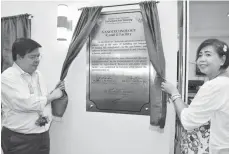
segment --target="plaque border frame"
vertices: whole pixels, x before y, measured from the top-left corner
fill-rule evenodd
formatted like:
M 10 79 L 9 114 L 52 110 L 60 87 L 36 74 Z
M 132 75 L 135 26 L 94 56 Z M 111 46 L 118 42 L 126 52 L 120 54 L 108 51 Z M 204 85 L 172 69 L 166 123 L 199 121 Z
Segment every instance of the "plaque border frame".
M 142 106 L 138 112 L 134 111 L 124 110 L 118 110 L 102 109 L 98 109 L 95 103 L 89 99 L 90 97 L 90 58 L 90 49 L 91 35 L 89 35 L 86 45 L 86 111 L 93 112 L 113 113 L 127 114 L 142 115 L 149 116 L 150 114 L 150 94 L 153 81 L 152 80 L 152 68 L 154 69 L 149 59 L 149 98 L 149 102 L 142 105 Z M 130 9 L 126 10 L 110 11 L 102 12 L 101 15 L 118 14 L 125 13 L 129 13 L 138 12 L 142 14 L 140 10 L 141 9 Z M 155 76 L 156 78 L 156 73 Z

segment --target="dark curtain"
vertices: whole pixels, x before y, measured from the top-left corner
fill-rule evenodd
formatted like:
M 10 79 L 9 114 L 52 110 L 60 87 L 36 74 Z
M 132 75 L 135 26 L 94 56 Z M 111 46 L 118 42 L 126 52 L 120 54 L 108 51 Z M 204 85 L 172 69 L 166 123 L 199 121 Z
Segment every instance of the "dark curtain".
M 71 63 L 78 54 L 87 40 L 88 37 L 96 23 L 96 22 L 100 15 L 102 8 L 101 6 L 98 7 L 84 8 L 82 11 L 81 15 L 78 22 L 73 34 L 72 38 L 68 51 L 66 58 L 62 67 L 61 76 L 60 75 L 60 80 L 64 80 L 64 79 L 66 76 Z
M 62 68 L 60 79 L 62 81 L 64 80 L 68 72 L 70 66 L 72 62 L 81 50 L 96 23 L 97 20 L 100 15 L 102 8 L 103 7 L 92 7 L 90 8 L 84 8 L 79 19 L 76 27 L 73 34 L 71 42 L 68 49 L 68 53 L 67 54 L 64 62 Z M 52 107 L 53 115 L 58 117 L 62 117 L 65 111 L 68 104 L 68 96 L 65 90 L 63 93 L 64 95 L 60 98 L 52 102 Z
M 159 21 L 156 3 L 154 2 L 140 2 L 140 6 L 143 18 L 144 29 L 146 41 L 149 53 L 150 60 L 156 71 L 157 75 L 151 88 L 152 90 L 150 97 L 151 103 L 150 124 L 160 126 L 160 128 L 164 128 L 166 116 L 166 95 L 161 90 L 161 83 L 165 77 L 165 60 L 163 51 L 161 38 Z M 71 64 L 74 59 L 78 54 L 82 48 L 96 23 L 97 20 L 101 12 L 102 7 L 93 7 L 89 8 L 84 8 L 82 12 L 79 20 L 73 34 L 72 40 L 70 44 L 66 58 L 62 67 L 61 75 L 59 80 L 64 80 L 67 74 L 69 68 Z
M 149 57 L 152 64 L 157 74 L 154 80 L 154 84 L 151 85 L 150 104 L 150 123 L 151 125 L 160 126 L 160 128 L 164 128 L 165 125 L 166 115 L 167 104 L 166 99 L 166 95 L 161 89 L 161 82 L 163 82 L 165 78 L 165 60 L 162 43 L 161 35 L 159 18 L 158 13 L 157 6 L 156 2 L 148 1 L 150 2 L 143 2 L 139 3 L 143 19 L 143 22 L 145 37 L 147 45 Z
M 15 40 L 22 37 L 29 38 L 31 37 L 31 24 L 30 15 L 28 14 L 24 14 L 20 15 L 6 17 L 2 17 L 1 20 L 1 56 L 2 60 L 1 64 L 1 72 L 2 72 L 13 64 L 12 53 L 12 45 Z

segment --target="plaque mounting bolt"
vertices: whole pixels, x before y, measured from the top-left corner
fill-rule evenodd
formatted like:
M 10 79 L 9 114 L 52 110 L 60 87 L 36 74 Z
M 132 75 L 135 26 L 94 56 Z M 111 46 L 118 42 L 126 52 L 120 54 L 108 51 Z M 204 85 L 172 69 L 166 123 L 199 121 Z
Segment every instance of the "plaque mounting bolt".
M 149 108 L 145 108 L 145 109 L 147 112 Z
M 90 108 L 93 108 L 93 105 L 90 105 Z

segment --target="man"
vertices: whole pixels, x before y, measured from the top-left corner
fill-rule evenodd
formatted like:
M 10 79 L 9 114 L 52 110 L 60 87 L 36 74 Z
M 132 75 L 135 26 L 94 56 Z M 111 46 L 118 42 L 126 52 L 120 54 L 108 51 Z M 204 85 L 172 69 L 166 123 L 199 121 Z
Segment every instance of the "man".
M 49 94 L 41 74 L 37 69 L 39 64 L 41 55 L 39 49 L 41 45 L 35 41 L 31 39 L 24 38 L 20 38 L 15 41 L 12 47 L 12 55 L 14 63 L 12 67 L 10 67 L 3 72 L 1 76 L 2 96 L 2 138 L 1 143 L 4 154 L 49 154 L 50 148 L 49 129 L 52 118 L 51 107 L 50 103 L 54 100 L 60 98 L 62 95 L 62 90 L 65 90 L 64 82 L 60 82 L 53 91 Z

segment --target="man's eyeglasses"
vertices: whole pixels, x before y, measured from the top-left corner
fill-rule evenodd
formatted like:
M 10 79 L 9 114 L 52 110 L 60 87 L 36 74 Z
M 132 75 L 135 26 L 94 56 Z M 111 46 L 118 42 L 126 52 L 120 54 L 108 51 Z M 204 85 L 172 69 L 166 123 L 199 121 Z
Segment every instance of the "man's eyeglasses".
M 38 55 L 40 56 L 28 56 L 29 59 L 34 60 L 41 60 L 42 56 L 43 55 Z

